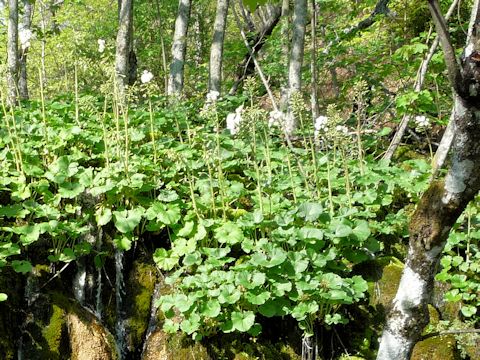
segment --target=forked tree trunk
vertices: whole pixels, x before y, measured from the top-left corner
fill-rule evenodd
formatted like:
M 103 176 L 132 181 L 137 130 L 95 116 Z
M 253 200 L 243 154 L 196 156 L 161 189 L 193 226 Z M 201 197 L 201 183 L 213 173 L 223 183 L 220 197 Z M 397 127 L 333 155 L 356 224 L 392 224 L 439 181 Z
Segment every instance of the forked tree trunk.
M 213 38 L 210 55 L 209 72 L 209 81 L 208 88 L 209 92 L 216 92 L 221 93 L 222 68 L 223 52 L 225 32 L 227 21 L 228 10 L 229 4 L 229 0 L 217 0 L 217 8 L 215 21 Z
M 404 270 L 397 293 L 393 301 L 382 336 L 377 360 L 409 360 L 413 348 L 428 320 L 427 305 L 431 297 L 434 279 L 439 261 L 449 233 L 452 227 L 469 202 L 473 199 L 480 189 L 480 97 L 480 67 L 475 59 L 480 49 L 480 7 L 479 0 L 475 0 L 472 11 L 471 27 L 473 31 L 468 41 L 461 69 L 458 64 L 440 8 L 437 0 L 427 0 L 445 56 L 450 82 L 456 94 L 454 112 L 455 137 L 452 150 L 452 163 L 445 180 L 433 182 L 421 199 L 410 223 L 410 234 L 409 249 Z
M 25 100 L 29 98 L 28 84 L 27 67 L 27 55 L 30 44 L 28 38 L 31 31 L 31 24 L 33 9 L 33 4 L 28 0 L 23 0 L 23 9 L 24 11 L 20 27 L 20 32 L 24 32 L 24 39 L 25 43 L 21 43 L 21 54 L 19 60 L 19 80 L 18 82 L 19 90 L 20 99 Z
M 253 32 L 257 28 L 259 28 L 255 34 L 248 36 L 248 47 L 252 49 L 252 54 L 249 52 L 246 53 L 241 63 L 238 65 L 237 70 L 236 78 L 233 85 L 229 91 L 229 95 L 233 95 L 237 92 L 238 88 L 246 78 L 254 74 L 255 70 L 254 62 L 252 59 L 252 55 L 257 56 L 278 23 L 281 15 L 281 9 L 278 5 L 271 7 L 271 11 L 268 12 L 268 18 L 258 26 L 254 24 L 249 13 L 247 11 L 242 4 L 242 0 L 238 0 L 238 3 L 242 17 L 245 21 L 248 31 Z
M 172 48 L 172 61 L 170 67 L 170 73 L 168 87 L 168 95 L 173 95 L 178 96 L 182 93 L 184 82 L 184 67 L 186 55 L 187 43 L 188 25 L 190 16 L 191 6 L 190 0 L 179 0 L 179 6 L 178 13 L 175 24 L 175 29 Z
M 134 58 L 132 58 L 133 40 L 133 0 L 118 0 L 119 9 L 118 20 L 119 23 L 116 42 L 116 55 L 115 59 L 116 77 L 118 92 L 120 97 L 123 98 L 125 94 L 126 87 L 131 81 L 132 76 L 131 69 L 134 64 Z
M 18 0 L 9 0 L 8 4 L 9 6 L 8 33 L 7 31 L 7 55 L 8 59 L 7 66 L 7 87 L 8 96 L 7 100 L 9 105 L 13 106 L 17 103 L 18 81 L 19 60 L 18 51 Z

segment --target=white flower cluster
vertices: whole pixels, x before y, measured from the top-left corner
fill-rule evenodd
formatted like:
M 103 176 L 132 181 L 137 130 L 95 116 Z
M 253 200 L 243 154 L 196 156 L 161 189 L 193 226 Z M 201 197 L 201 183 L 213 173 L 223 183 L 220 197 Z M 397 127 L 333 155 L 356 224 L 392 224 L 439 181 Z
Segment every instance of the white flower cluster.
M 342 125 L 337 125 L 335 129 L 337 132 L 338 133 L 345 136 L 349 135 L 349 131 L 347 127 Z
M 145 84 L 149 82 L 153 79 L 154 75 L 149 71 L 148 70 L 144 70 L 141 76 L 141 81 L 144 85 Z
M 97 41 L 98 45 L 98 49 L 99 53 L 103 53 L 105 51 L 106 45 L 106 41 L 103 39 L 98 39 Z
M 423 131 L 429 128 L 431 124 L 430 123 L 429 119 L 425 116 L 421 115 L 417 115 L 414 120 L 416 128 L 419 131 Z
M 217 91 L 211 91 L 207 93 L 206 98 L 206 102 L 209 103 L 213 103 L 217 101 L 220 95 L 221 94 Z
M 242 120 L 242 115 L 244 106 L 242 105 L 235 110 L 235 113 L 231 113 L 227 115 L 226 122 L 226 129 L 228 129 L 232 135 L 233 135 L 237 134 L 240 128 L 240 124 Z
M 322 115 L 316 118 L 314 125 L 314 136 L 315 140 L 318 140 L 320 132 L 326 132 L 328 127 L 328 118 L 325 116 Z
M 282 112 L 278 110 L 274 110 L 269 113 L 269 118 L 268 125 L 269 127 L 276 126 L 282 126 L 285 116 L 286 115 Z
M 26 51 L 30 46 L 30 41 L 33 37 L 33 32 L 29 29 L 21 29 L 18 34 L 19 39 L 22 51 Z

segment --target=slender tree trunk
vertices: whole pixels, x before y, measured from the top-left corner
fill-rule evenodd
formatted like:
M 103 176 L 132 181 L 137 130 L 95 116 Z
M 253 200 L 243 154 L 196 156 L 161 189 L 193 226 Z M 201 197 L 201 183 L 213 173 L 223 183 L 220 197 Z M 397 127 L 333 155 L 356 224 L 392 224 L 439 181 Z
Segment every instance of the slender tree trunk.
M 455 136 L 452 149 L 452 163 L 445 180 L 433 182 L 422 197 L 410 223 L 410 234 L 409 249 L 404 270 L 397 293 L 393 301 L 381 339 L 377 360 L 408 360 L 413 348 L 428 320 L 427 305 L 432 293 L 433 282 L 441 255 L 450 230 L 469 202 L 474 199 L 480 188 L 480 121 L 479 93 L 480 87 L 480 71 L 474 58 L 480 50 L 480 33 L 477 33 L 480 25 L 480 0 L 475 0 L 472 11 L 472 26 L 473 32 L 468 41 L 461 68 L 457 61 L 454 50 L 451 44 L 445 20 L 441 14 L 438 0 L 428 0 L 429 6 L 445 56 L 450 82 L 455 92 L 454 122 L 455 128 Z
M 160 0 L 155 0 L 156 9 L 157 11 L 158 21 L 158 25 L 160 40 L 161 52 L 162 64 L 164 80 L 164 90 L 165 94 L 167 93 L 168 83 L 168 68 L 166 50 L 164 39 L 164 32 L 160 9 Z
M 191 25 L 189 27 L 191 28 L 190 33 L 190 44 L 192 44 L 192 48 L 190 52 L 195 67 L 201 66 L 203 62 L 204 47 L 205 41 L 204 42 L 205 24 L 203 8 L 202 10 L 199 5 L 194 3 L 190 11 L 190 21 Z
M 178 13 L 175 24 L 175 29 L 172 48 L 172 61 L 170 67 L 170 73 L 168 87 L 168 95 L 180 96 L 183 90 L 184 80 L 184 68 L 186 55 L 187 43 L 188 25 L 190 16 L 191 6 L 190 0 L 180 0 L 179 3 Z
M 31 32 L 31 23 L 33 12 L 33 4 L 28 0 L 23 0 L 23 4 L 24 12 L 21 23 L 20 28 L 20 35 L 23 31 L 23 41 L 25 41 L 21 43 L 21 55 L 19 61 L 20 70 L 19 71 L 19 94 L 21 99 L 25 100 L 29 98 L 28 86 L 27 65 L 27 56 L 28 50 L 30 45 L 29 40 Z
M 12 106 L 17 103 L 18 79 L 19 62 L 18 49 L 18 0 L 9 0 L 9 17 L 8 22 L 7 45 L 7 54 L 8 58 L 7 69 L 8 103 Z
M 229 4 L 229 0 L 217 0 L 217 8 L 215 21 L 213 38 L 210 55 L 209 72 L 209 83 L 208 88 L 209 92 L 216 92 L 221 93 L 222 71 L 223 52 L 225 32 L 227 21 L 228 10 Z
M 317 4 L 315 0 L 311 0 L 311 13 L 312 11 L 311 20 L 311 41 L 312 45 L 311 50 L 311 108 L 313 123 L 318 116 L 319 109 L 318 104 L 318 89 L 317 85 L 318 81 L 317 64 L 316 65 L 317 55 L 317 34 L 316 30 L 317 24 Z
M 123 98 L 127 86 L 131 80 L 131 63 L 133 59 L 131 55 L 133 39 L 132 40 L 133 30 L 133 0 L 119 0 L 119 17 L 118 21 L 119 23 L 116 42 L 116 54 L 115 61 L 116 77 L 118 92 L 120 97 Z
M 292 134 L 295 130 L 297 126 L 295 117 L 291 109 L 290 102 L 293 94 L 301 92 L 301 85 L 302 69 L 304 54 L 305 36 L 307 20 L 307 0 L 295 0 L 294 5 L 293 24 L 292 41 L 289 64 L 288 77 L 288 89 L 287 98 L 288 108 L 286 124 L 287 133 Z
M 288 67 L 288 57 L 290 50 L 290 44 L 289 27 L 290 5 L 290 1 L 288 0 L 283 0 L 282 3 L 281 15 L 283 19 L 283 22 L 281 30 L 282 40 L 282 52 L 286 59 L 287 59 L 287 64 L 286 64 Z

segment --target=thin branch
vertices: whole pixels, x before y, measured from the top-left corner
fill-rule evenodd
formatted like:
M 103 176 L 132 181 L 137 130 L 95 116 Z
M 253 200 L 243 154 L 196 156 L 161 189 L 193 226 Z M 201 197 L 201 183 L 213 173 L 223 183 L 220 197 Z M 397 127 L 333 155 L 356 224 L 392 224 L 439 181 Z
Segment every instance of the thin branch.
M 437 35 L 432 44 L 429 50 L 427 55 L 422 62 L 417 73 L 417 77 L 415 81 L 414 88 L 414 92 L 420 92 L 422 88 L 425 81 L 428 68 L 429 64 L 433 57 L 435 53 L 440 42 L 438 35 Z M 383 157 L 384 160 L 390 161 L 399 146 L 407 128 L 408 124 L 411 119 L 411 114 L 405 114 L 402 119 L 394 136 L 386 152 Z M 451 5 L 447 12 L 445 16 L 445 21 L 449 19 L 452 15 L 460 0 L 455 0 Z
M 448 77 L 452 87 L 454 88 L 455 92 L 461 96 L 465 94 L 463 86 L 463 79 L 460 68 L 450 37 L 445 19 L 442 14 L 437 0 L 428 0 L 428 4 L 437 33 L 441 43 L 447 68 L 448 72 Z

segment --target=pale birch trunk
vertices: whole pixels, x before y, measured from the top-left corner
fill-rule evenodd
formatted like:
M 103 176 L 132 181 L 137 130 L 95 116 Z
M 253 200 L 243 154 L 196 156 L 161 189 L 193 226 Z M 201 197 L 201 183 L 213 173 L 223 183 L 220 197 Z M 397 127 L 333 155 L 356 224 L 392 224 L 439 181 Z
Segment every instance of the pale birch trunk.
M 170 71 L 168 87 L 168 95 L 180 96 L 183 90 L 184 80 L 184 69 L 187 45 L 188 25 L 190 16 L 191 6 L 190 0 L 180 0 L 179 3 L 178 13 L 175 24 L 175 29 L 172 48 L 172 61 L 170 67 Z
M 446 240 L 452 227 L 469 202 L 474 199 L 480 188 L 480 121 L 479 95 L 480 91 L 480 70 L 473 55 L 480 51 L 480 35 L 478 31 L 480 23 L 480 0 L 475 0 L 472 12 L 473 33 L 468 42 L 461 68 L 455 56 L 455 52 L 450 41 L 445 20 L 441 14 L 438 0 L 428 0 L 429 6 L 444 53 L 450 82 L 455 92 L 454 122 L 455 134 L 452 150 L 452 163 L 445 180 L 433 182 L 421 199 L 410 223 L 410 234 L 409 249 L 404 270 L 397 293 L 393 301 L 381 339 L 377 360 L 408 360 L 415 344 L 429 320 L 427 306 L 432 294 L 433 282 Z
M 8 0 L 9 9 L 9 13 L 7 39 L 7 86 L 8 98 L 7 98 L 9 105 L 13 106 L 17 103 L 18 81 L 19 60 L 18 43 L 18 0 Z
M 215 18 L 213 39 L 210 53 L 209 72 L 209 78 L 208 91 L 221 93 L 222 71 L 222 66 L 224 42 L 225 32 L 227 21 L 229 2 L 229 0 L 218 0 L 217 3 L 216 18 Z
M 118 0 L 119 8 L 119 14 L 118 23 L 119 23 L 116 42 L 116 53 L 115 60 L 116 78 L 118 93 L 121 98 L 124 97 L 126 88 L 131 80 L 131 55 L 133 39 L 133 0 Z
M 19 80 L 18 82 L 19 90 L 20 99 L 25 100 L 29 98 L 28 84 L 27 67 L 27 55 L 30 44 L 28 39 L 26 38 L 30 35 L 27 34 L 31 32 L 31 24 L 33 12 L 33 4 L 28 0 L 23 0 L 23 7 L 24 11 L 19 29 L 20 33 L 24 32 L 24 39 L 25 43 L 21 43 L 21 55 L 19 59 Z
M 287 99 L 288 109 L 285 127 L 288 134 L 293 134 L 297 126 L 297 121 L 292 111 L 290 102 L 293 95 L 301 91 L 301 85 L 302 69 L 304 54 L 305 36 L 307 20 L 307 0 L 295 0 L 294 5 L 293 22 L 292 41 L 288 71 L 288 82 Z

